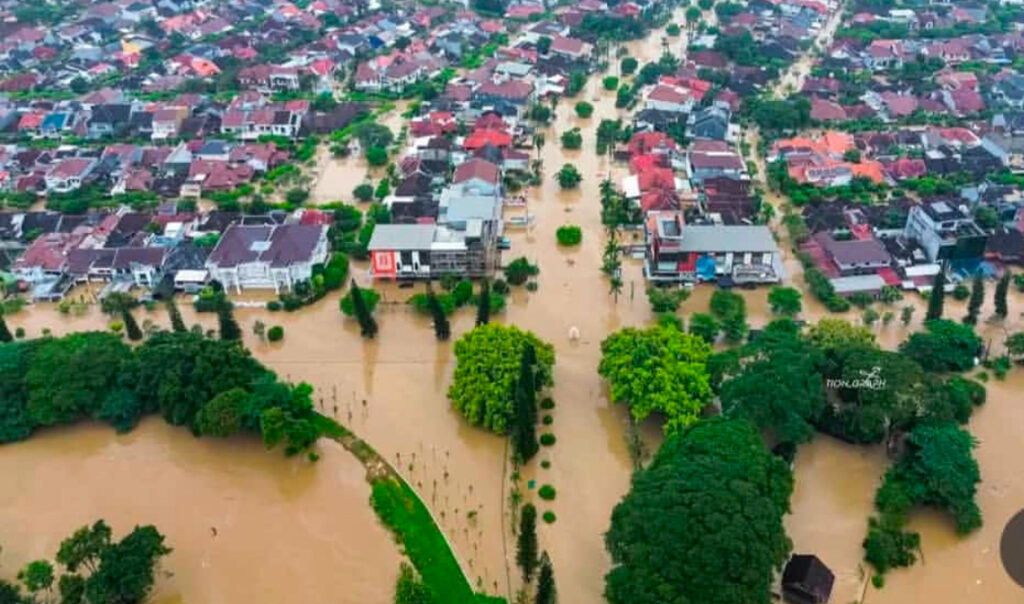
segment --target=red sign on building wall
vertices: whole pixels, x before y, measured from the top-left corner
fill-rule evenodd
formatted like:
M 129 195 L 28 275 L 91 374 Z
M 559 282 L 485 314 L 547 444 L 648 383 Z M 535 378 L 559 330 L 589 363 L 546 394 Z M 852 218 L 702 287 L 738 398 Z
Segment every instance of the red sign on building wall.
M 395 254 L 391 251 L 375 251 L 371 253 L 372 269 L 375 276 L 379 277 L 394 276 L 396 273 Z

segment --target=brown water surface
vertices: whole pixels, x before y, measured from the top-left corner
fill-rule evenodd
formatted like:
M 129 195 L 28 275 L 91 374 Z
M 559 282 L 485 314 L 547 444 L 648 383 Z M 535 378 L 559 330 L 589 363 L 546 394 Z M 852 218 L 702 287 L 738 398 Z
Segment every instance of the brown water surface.
M 155 524 L 174 551 L 163 561 L 152 602 L 157 603 L 343 602 L 353 604 L 385 604 L 392 601 L 392 586 L 401 558 L 388 532 L 378 523 L 368 503 L 369 491 L 361 464 L 337 444 L 325 440 L 316 446 L 322 458 L 317 464 L 267 451 L 254 439 L 196 439 L 185 429 L 172 427 L 152 417 L 128 435 L 116 435 L 108 426 L 84 425 L 41 432 L 29 441 L 0 448 L 0 544 L 0 575 L 10 579 L 26 561 L 54 557 L 61 540 L 79 527 L 103 517 L 118 537 L 140 524 Z

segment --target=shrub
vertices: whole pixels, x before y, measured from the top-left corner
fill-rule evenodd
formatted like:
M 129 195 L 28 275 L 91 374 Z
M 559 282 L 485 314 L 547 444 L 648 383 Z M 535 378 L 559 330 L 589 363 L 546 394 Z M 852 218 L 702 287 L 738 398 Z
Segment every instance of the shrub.
M 547 446 L 552 446 L 556 443 L 556 438 L 554 434 L 550 433 L 546 433 L 541 435 L 539 440 L 542 445 Z
M 375 167 L 384 166 L 388 161 L 388 155 L 386 149 L 379 147 L 373 147 L 366 150 L 366 159 L 368 164 Z
M 266 307 L 268 311 L 275 312 L 279 312 L 282 308 L 282 302 L 275 300 L 267 303 Z
M 539 488 L 538 492 L 538 496 L 542 499 L 546 501 L 550 501 L 556 499 L 556 490 L 552 485 L 546 484 Z
M 955 299 L 959 301 L 963 301 L 967 299 L 970 295 L 970 290 L 966 285 L 962 284 L 958 284 L 953 290 L 952 295 Z
M 582 146 L 582 135 L 579 128 L 574 128 L 564 132 L 561 136 L 561 143 L 563 148 L 569 150 L 579 150 Z
M 627 56 L 622 59 L 620 63 L 620 68 L 621 72 L 625 75 L 629 75 L 635 73 L 638 66 L 638 61 L 636 58 Z
M 555 406 L 555 402 L 549 397 L 543 399 L 540 403 L 540 408 L 544 410 L 552 410 Z
M 542 517 L 545 523 L 550 524 L 554 523 L 556 520 L 556 516 L 554 512 L 550 511 L 545 511 Z
M 536 281 L 532 281 L 526 284 L 526 290 L 530 292 L 534 292 L 537 291 L 538 287 L 538 283 Z
M 675 37 L 680 35 L 681 31 L 680 26 L 674 23 L 666 26 L 666 33 L 668 36 Z
M 356 186 L 353 190 L 353 196 L 358 200 L 364 202 L 368 202 L 372 199 L 374 191 L 374 186 L 369 183 L 363 183 Z
M 543 417 L 542 422 L 545 425 L 551 425 L 553 422 L 553 416 L 549 414 Z
M 275 325 L 267 331 L 267 337 L 270 342 L 276 342 L 282 340 L 284 336 L 284 330 L 282 326 Z
M 308 190 L 297 188 L 287 190 L 286 196 L 286 200 L 289 204 L 296 205 L 300 205 L 306 202 L 310 195 Z
M 578 117 L 583 118 L 589 118 L 592 114 L 594 109 L 593 105 L 585 101 L 578 101 L 575 106 L 575 111 Z
M 454 301 L 457 306 L 462 306 L 468 302 L 469 302 L 473 295 L 473 287 L 471 282 L 467 280 L 463 280 L 458 282 L 453 291 Z
M 428 296 L 424 293 L 417 293 L 410 297 L 408 303 L 418 312 L 425 315 L 430 315 L 431 313 Z M 450 293 L 437 293 L 435 296 L 445 315 L 449 316 L 453 314 L 457 306 L 454 295 Z
M 359 288 L 368 310 L 372 314 L 376 306 L 380 299 L 380 294 L 374 290 L 367 288 Z M 354 316 L 354 307 L 352 302 L 351 289 L 340 301 L 339 305 L 342 312 L 347 316 Z
M 491 288 L 493 293 L 501 295 L 506 295 L 509 291 L 509 286 L 507 281 L 498 277 L 492 284 Z
M 565 164 L 556 175 L 556 179 L 561 189 L 572 189 L 577 188 L 582 180 L 582 175 L 574 165 L 570 164 Z
M 541 468 L 545 469 L 549 469 L 552 463 L 548 460 L 542 460 L 540 463 Z
M 617 89 L 619 81 L 617 77 L 613 76 L 607 76 L 602 81 L 604 89 L 609 91 L 613 91 Z
M 556 237 L 559 244 L 565 246 L 575 246 L 580 244 L 582 239 L 582 231 L 580 227 L 575 225 L 563 225 L 558 228 L 556 232 Z
M 505 278 L 510 285 L 522 285 L 532 276 L 539 274 L 539 269 L 536 265 L 532 265 L 525 257 L 521 257 L 514 260 L 507 265 L 504 270 Z

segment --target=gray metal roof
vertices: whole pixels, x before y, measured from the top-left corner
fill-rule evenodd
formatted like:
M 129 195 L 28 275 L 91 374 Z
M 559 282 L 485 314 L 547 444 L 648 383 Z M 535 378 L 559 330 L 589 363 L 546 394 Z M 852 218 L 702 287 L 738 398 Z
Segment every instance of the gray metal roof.
M 713 252 L 720 253 L 729 252 L 740 253 L 777 252 L 777 247 L 771 232 L 766 226 L 744 225 L 734 225 L 730 226 L 720 225 L 685 225 L 682 230 L 681 250 L 687 252 Z
M 371 251 L 429 250 L 434 239 L 434 235 L 437 227 L 433 224 L 380 224 L 375 227 L 367 248 Z

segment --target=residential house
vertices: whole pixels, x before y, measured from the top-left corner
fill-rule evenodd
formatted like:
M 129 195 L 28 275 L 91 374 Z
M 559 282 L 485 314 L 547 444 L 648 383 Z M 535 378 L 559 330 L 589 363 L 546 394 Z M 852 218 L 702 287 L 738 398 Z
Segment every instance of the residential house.
M 684 225 L 681 211 L 653 211 L 648 213 L 645 223 L 646 245 L 644 275 L 653 282 L 676 283 L 719 282 L 724 284 L 769 283 L 779 282 L 781 275 L 781 259 L 771 231 L 764 226 Z
M 277 293 L 283 289 L 292 289 L 296 283 L 312 278 L 313 265 L 325 262 L 328 257 L 327 227 L 322 225 L 287 224 L 268 226 L 248 226 L 233 224 L 227 228 L 208 258 L 205 265 L 212 279 L 219 281 L 227 288 L 233 288 L 240 293 L 242 289 L 274 289 Z
M 937 201 L 913 206 L 910 210 L 902 235 L 904 239 L 917 243 L 923 250 L 929 262 L 936 262 L 975 259 L 983 257 L 985 250 L 987 237 L 984 231 L 961 209 L 946 201 Z
M 80 188 L 97 164 L 96 158 L 72 157 L 58 161 L 46 174 L 45 181 L 47 191 L 55 193 L 66 193 Z
M 689 149 L 689 160 L 688 171 L 690 179 L 698 183 L 706 178 L 719 177 L 726 177 L 738 179 L 745 178 L 746 166 L 739 154 L 723 141 L 711 140 L 699 140 L 692 143 Z
M 446 274 L 470 277 L 480 277 L 492 274 L 499 264 L 500 254 L 496 245 L 499 225 L 488 221 L 470 220 L 462 231 L 435 224 L 377 224 L 368 246 L 371 256 L 371 273 L 375 279 L 428 279 Z
M 687 136 L 692 139 L 704 139 L 726 141 L 729 136 L 730 111 L 716 104 L 691 113 L 688 120 Z

